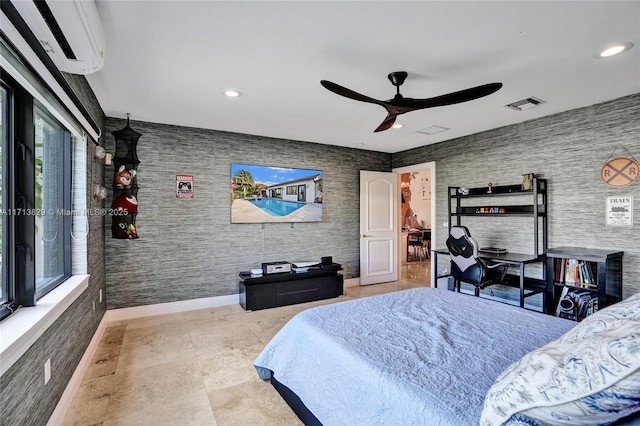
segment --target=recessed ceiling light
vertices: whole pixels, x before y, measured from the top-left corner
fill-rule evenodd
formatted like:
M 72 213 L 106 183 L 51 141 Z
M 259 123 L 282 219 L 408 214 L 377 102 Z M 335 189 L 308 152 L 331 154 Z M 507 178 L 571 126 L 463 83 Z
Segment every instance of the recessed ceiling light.
M 402 126 L 404 125 L 400 123 L 396 123 L 392 125 L 392 128 L 397 129 L 404 127 Z
M 600 58 L 604 58 L 613 56 L 619 54 L 628 50 L 634 45 L 630 42 L 624 42 L 622 43 L 617 43 L 606 47 L 598 51 L 596 56 Z
M 227 89 L 224 93 L 227 97 L 231 97 L 233 98 L 238 97 L 242 95 L 242 93 L 236 90 L 230 89 L 228 91 Z

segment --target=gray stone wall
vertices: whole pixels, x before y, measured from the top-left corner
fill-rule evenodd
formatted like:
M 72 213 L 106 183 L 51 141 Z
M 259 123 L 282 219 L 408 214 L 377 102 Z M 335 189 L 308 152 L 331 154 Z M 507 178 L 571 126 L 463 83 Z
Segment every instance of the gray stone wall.
M 319 144 L 136 121 L 132 120 L 130 126 L 142 135 L 138 142 L 138 214 L 136 220 L 137 240 L 111 239 L 110 218 L 106 226 L 107 296 L 109 309 L 152 304 L 234 294 L 238 293 L 238 273 L 269 261 L 319 260 L 323 256 L 333 256 L 334 261 L 343 264 L 345 278 L 359 277 L 359 170 L 391 171 L 391 154 L 338 147 Z M 323 170 L 323 222 L 310 223 L 230 224 L 230 163 L 239 163 Z M 194 199 L 177 199 L 175 193 L 175 181 L 178 174 L 194 175 Z M 107 118 L 107 151 L 114 152 L 115 141 L 110 132 L 124 128 L 126 120 Z M 113 174 L 112 166 L 106 171 L 109 188 Z
M 98 303 L 99 289 L 106 295 L 103 216 L 89 216 L 90 230 L 88 236 L 88 271 L 90 275 L 89 287 L 0 379 L 0 425 L 44 425 L 50 417 L 94 334 L 106 310 L 106 299 Z M 70 83 L 104 134 L 105 130 L 105 117 L 84 77 L 78 76 L 66 75 Z M 93 159 L 95 144 L 89 143 L 87 153 L 87 206 L 91 209 L 101 208 L 104 204 L 92 196 L 94 184 L 104 184 L 104 168 Z M 51 359 L 51 379 L 45 386 L 44 381 L 44 365 L 47 359 Z M 96 301 L 96 311 L 91 305 Z
M 623 294 L 627 296 L 640 290 L 640 182 L 621 188 L 609 187 L 600 178 L 600 170 L 611 154 L 628 156 L 624 149 L 640 160 L 640 93 L 619 99 L 473 135 L 393 154 L 393 166 L 398 167 L 432 161 L 436 161 L 436 222 L 433 228 L 436 233 L 439 247 L 443 247 L 448 230 L 442 226 L 447 219 L 447 186 L 482 187 L 491 182 L 495 185 L 517 184 L 522 181 L 522 174 L 533 173 L 548 180 L 549 186 L 548 206 L 549 236 L 548 247 L 569 246 L 623 250 Z M 532 219 L 500 217 L 462 218 L 480 245 L 505 247 L 514 252 L 532 253 L 533 242 Z M 634 196 L 634 227 L 606 227 L 605 222 L 605 205 L 607 196 Z

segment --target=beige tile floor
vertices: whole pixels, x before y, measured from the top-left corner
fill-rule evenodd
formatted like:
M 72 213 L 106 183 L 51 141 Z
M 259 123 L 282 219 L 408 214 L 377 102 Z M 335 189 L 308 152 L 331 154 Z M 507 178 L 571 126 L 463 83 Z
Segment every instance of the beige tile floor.
M 250 312 L 246 312 L 238 305 L 119 321 L 109 323 L 64 420 L 65 425 L 301 425 L 300 421 L 269 383 L 259 380 L 252 363 L 264 346 L 289 319 L 302 310 L 315 306 L 421 286 L 429 285 L 429 262 L 414 262 L 402 268 L 402 278 L 397 282 L 346 288 L 345 296 L 334 299 Z

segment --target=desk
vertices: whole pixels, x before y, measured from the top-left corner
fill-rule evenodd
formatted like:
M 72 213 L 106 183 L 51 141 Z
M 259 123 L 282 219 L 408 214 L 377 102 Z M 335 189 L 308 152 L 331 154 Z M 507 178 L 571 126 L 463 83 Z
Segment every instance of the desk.
M 539 293 L 548 291 L 544 278 L 541 280 L 529 279 L 525 279 L 525 265 L 545 261 L 544 256 L 536 256 L 532 254 L 512 253 L 508 252 L 503 254 L 493 254 L 480 251 L 478 256 L 486 260 L 505 263 L 509 265 L 518 267 L 519 271 L 518 277 L 519 297 L 519 306 L 524 309 L 524 302 L 525 298 Z M 437 262 L 438 254 L 449 256 L 448 250 L 433 250 L 433 267 L 437 274 L 438 269 Z M 550 308 L 546 302 L 546 297 L 543 297 L 543 312 L 548 313 Z M 436 276 L 435 285 L 437 288 L 437 279 L 450 276 L 450 274 Z M 453 291 L 457 286 L 459 288 L 459 283 L 454 282 L 454 288 L 448 288 Z M 529 287 L 524 286 L 529 283 Z M 525 289 L 530 291 L 525 293 Z

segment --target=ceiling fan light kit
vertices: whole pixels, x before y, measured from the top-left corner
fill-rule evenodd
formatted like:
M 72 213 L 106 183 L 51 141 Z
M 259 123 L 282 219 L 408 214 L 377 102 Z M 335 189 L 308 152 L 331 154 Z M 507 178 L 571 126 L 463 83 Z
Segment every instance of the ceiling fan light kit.
M 329 81 L 325 80 L 321 80 L 321 85 L 330 91 L 339 95 L 355 100 L 379 105 L 386 109 L 387 113 L 387 117 L 373 132 L 378 132 L 386 130 L 390 128 L 394 125 L 397 116 L 409 112 L 422 109 L 456 104 L 480 98 L 491 94 L 502 88 L 502 83 L 497 82 L 483 85 L 435 97 L 422 99 L 406 98 L 400 93 L 400 87 L 407 78 L 408 73 L 403 71 L 389 73 L 388 78 L 392 84 L 396 87 L 396 95 L 391 99 L 384 101 L 375 99 L 361 94 Z

